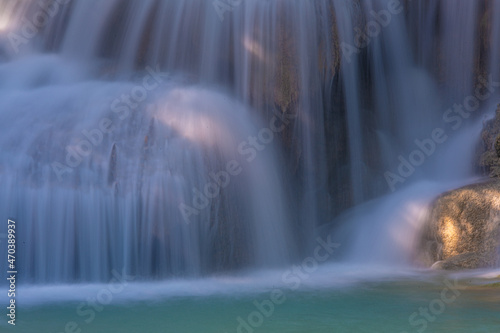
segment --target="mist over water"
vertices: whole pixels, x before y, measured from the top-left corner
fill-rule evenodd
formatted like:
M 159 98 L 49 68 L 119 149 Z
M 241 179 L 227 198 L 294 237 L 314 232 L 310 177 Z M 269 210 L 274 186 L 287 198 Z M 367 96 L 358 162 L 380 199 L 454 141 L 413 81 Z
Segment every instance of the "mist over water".
M 452 121 L 444 116 L 449 108 L 471 95 L 478 83 L 474 60 L 478 53 L 477 37 L 480 7 L 475 0 L 457 8 L 453 1 L 413 2 L 408 10 L 392 8 L 389 0 L 355 2 L 342 0 L 300 1 L 245 0 L 221 15 L 210 1 L 193 0 L 179 1 L 97 1 L 75 0 L 42 9 L 37 1 L 10 2 L 0 0 L 0 216 L 18 220 L 18 264 L 21 279 L 35 285 L 79 282 L 106 283 L 116 269 L 143 280 L 197 278 L 207 276 L 282 269 L 311 255 L 318 236 L 333 235 L 341 244 L 343 265 L 364 263 L 413 269 L 416 239 L 431 200 L 444 191 L 463 184 L 475 176 L 472 163 L 482 118 L 492 108 L 481 108 L 467 118 Z M 496 41 L 484 56 L 488 73 L 479 73 L 485 78 L 500 78 L 500 47 Z M 397 173 L 402 158 L 408 161 L 417 149 L 424 160 L 405 177 Z M 33 17 L 44 11 L 50 19 L 34 32 Z M 392 193 L 387 171 L 400 177 Z M 494 22 L 490 39 L 498 40 L 498 22 Z M 500 16 L 500 1 L 491 1 L 492 11 Z M 496 91 L 484 104 L 495 104 Z M 435 130 L 440 129 L 440 142 L 433 140 Z M 415 141 L 427 144 L 427 154 Z M 357 44 L 361 32 L 366 45 Z M 438 50 L 444 61 L 436 65 Z M 444 41 L 437 49 L 435 38 Z M 367 30 L 378 24 L 378 32 Z

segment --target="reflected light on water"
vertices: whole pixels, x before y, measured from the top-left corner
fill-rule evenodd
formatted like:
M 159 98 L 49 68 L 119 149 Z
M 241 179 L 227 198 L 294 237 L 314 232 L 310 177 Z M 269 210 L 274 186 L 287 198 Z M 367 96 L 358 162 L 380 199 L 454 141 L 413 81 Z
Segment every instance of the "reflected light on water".
M 415 239 L 415 235 L 420 229 L 428 212 L 429 206 L 427 202 L 413 201 L 403 207 L 399 215 L 395 219 L 390 231 L 391 236 L 400 249 L 404 249 L 409 253 L 413 251 Z
M 256 57 L 261 61 L 265 62 L 266 58 L 265 52 L 264 51 L 261 45 L 260 45 L 254 40 L 247 36 L 245 38 L 244 36 L 243 44 L 246 50 Z
M 4 1 L 0 0 L 0 34 L 2 34 L 9 30 L 12 30 L 14 27 L 16 19 L 13 18 L 17 15 L 15 9 L 19 4 L 16 0 L 8 1 Z
M 227 149 L 235 149 L 235 133 L 237 135 L 238 124 L 228 115 L 233 111 L 233 106 L 229 103 L 221 102 L 220 98 L 214 98 L 202 90 L 190 89 L 174 89 L 168 96 L 166 101 L 154 111 L 154 117 L 164 125 L 174 130 L 183 137 L 194 143 L 203 144 L 209 146 Z M 220 112 L 225 108 L 229 110 L 226 113 Z
M 0 15 L 0 33 L 7 31 L 7 30 L 9 26 L 9 20 L 7 15 Z

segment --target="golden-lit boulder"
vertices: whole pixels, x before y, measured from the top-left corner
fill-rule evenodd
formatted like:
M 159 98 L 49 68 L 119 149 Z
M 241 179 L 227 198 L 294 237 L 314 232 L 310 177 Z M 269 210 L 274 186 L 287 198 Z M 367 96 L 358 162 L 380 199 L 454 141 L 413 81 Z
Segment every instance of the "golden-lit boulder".
M 427 223 L 423 229 L 420 260 L 426 265 L 439 269 L 468 269 L 492 267 L 500 266 L 500 179 L 488 182 L 466 186 L 462 188 L 448 192 L 440 196 L 434 203 Z

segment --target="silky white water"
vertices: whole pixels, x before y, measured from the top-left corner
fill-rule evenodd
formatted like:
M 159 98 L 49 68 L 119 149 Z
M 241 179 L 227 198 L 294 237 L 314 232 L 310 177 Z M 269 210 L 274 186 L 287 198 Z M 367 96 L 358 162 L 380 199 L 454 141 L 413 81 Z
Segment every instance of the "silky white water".
M 364 1 L 324 0 L 315 2 L 250 0 L 235 4 L 225 11 L 206 1 L 92 1 L 74 0 L 65 5 L 49 1 L 45 7 L 34 1 L 0 2 L 0 146 L 0 215 L 18 220 L 18 263 L 21 279 L 34 285 L 108 281 L 114 270 L 122 270 L 142 280 L 201 277 L 235 272 L 285 268 L 308 257 L 315 247 L 316 237 L 328 229 L 343 247 L 337 260 L 415 267 L 413 260 L 418 233 L 431 200 L 442 192 L 465 183 L 475 176 L 472 166 L 482 118 L 495 105 L 495 85 L 481 88 L 492 90 L 482 107 L 462 119 L 446 111 L 473 93 L 478 81 L 474 67 L 480 7 L 474 2 L 458 6 L 452 0 L 429 4 L 414 2 L 407 9 L 384 0 Z M 494 60 L 498 53 L 498 43 L 492 41 L 483 81 L 495 81 L 499 70 Z M 402 158 L 410 160 L 420 148 L 424 160 L 407 175 L 397 174 Z M 441 37 L 442 72 L 436 71 L 436 35 Z M 424 152 L 418 144 L 432 139 L 437 129 L 441 140 Z M 496 40 L 498 23 L 494 20 L 489 38 Z M 498 13 L 498 1 L 491 1 L 491 12 Z M 44 12 L 48 21 L 36 21 Z M 433 23 L 439 12 L 439 26 Z M 387 171 L 400 178 L 388 178 Z

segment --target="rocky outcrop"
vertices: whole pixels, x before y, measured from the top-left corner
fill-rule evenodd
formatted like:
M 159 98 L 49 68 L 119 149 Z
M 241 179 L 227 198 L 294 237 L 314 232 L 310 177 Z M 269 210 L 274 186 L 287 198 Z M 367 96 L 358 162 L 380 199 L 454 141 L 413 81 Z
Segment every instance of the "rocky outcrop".
M 479 159 L 479 166 L 484 175 L 487 175 L 493 178 L 497 178 L 500 177 L 500 105 L 499 103 L 496 113 L 495 118 L 485 123 L 483 131 L 481 135 L 482 139 L 481 155 Z
M 493 179 L 483 183 L 471 185 L 445 193 L 435 200 L 427 222 L 423 230 L 419 261 L 425 265 L 437 269 L 444 269 L 449 270 L 482 268 L 500 266 L 500 178 L 500 135 L 500 104 L 499 104 L 494 118 L 484 123 L 484 128 L 481 134 L 482 141 L 479 150 L 478 165 L 483 174 Z
M 420 260 L 426 265 L 439 269 L 470 269 L 500 266 L 500 180 L 494 180 L 483 183 L 466 186 L 462 188 L 448 192 L 442 195 L 435 201 L 427 223 L 424 228 L 422 238 Z

